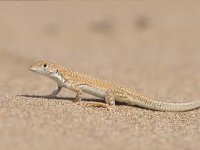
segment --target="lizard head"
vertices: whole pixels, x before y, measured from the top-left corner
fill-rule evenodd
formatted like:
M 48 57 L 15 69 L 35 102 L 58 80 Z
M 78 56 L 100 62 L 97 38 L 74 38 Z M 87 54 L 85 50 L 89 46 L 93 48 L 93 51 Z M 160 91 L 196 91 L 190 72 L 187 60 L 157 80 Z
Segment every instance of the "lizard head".
M 29 70 L 39 74 L 44 75 L 56 81 L 58 85 L 62 86 L 65 80 L 63 77 L 62 73 L 64 69 L 64 68 L 55 64 L 47 62 L 48 61 L 40 61 L 33 65 L 28 67 Z
M 58 67 L 53 64 L 46 61 L 41 61 L 39 62 L 38 62 L 35 64 L 28 67 L 29 70 L 39 74 L 47 76 L 51 76 L 57 74 L 58 72 Z

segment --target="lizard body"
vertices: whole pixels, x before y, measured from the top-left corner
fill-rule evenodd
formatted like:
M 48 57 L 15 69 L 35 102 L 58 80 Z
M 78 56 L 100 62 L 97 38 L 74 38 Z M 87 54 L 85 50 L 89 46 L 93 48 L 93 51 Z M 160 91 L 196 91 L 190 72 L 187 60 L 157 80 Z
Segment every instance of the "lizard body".
M 78 73 L 58 65 L 44 61 L 41 61 L 29 67 L 29 71 L 30 70 L 39 74 L 44 75 L 56 81 L 57 85 L 57 86 L 53 92 L 49 95 L 47 96 L 52 97 L 56 97 L 56 96 L 61 90 L 64 87 L 76 92 L 76 96 L 75 100 L 76 102 L 80 102 L 82 98 L 82 93 L 84 92 L 105 99 L 105 103 L 109 105 L 115 105 L 115 101 L 122 102 L 131 105 L 136 105 L 145 108 L 154 110 L 165 111 L 186 111 L 194 109 L 200 107 L 200 101 L 196 101 L 183 103 L 174 103 L 158 101 L 148 97 L 136 91 L 126 88 L 122 87 L 119 85 L 115 83 L 108 82 L 104 80 L 98 79 L 93 77 Z

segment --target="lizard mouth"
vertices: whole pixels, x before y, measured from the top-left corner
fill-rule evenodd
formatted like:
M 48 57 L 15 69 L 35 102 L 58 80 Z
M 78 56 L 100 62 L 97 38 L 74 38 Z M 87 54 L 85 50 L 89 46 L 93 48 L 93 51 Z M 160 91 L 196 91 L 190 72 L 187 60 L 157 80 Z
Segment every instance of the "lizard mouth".
M 32 66 L 30 66 L 29 65 L 28 70 L 33 71 L 34 70 Z
M 37 69 L 32 66 L 30 66 L 29 65 L 28 70 L 35 72 L 37 72 Z
M 32 70 L 32 66 L 30 66 L 29 65 L 28 70 Z
M 35 73 L 42 74 L 40 75 L 45 75 L 47 73 L 45 72 L 41 69 L 37 67 L 33 66 L 29 66 L 28 69 L 29 70 Z

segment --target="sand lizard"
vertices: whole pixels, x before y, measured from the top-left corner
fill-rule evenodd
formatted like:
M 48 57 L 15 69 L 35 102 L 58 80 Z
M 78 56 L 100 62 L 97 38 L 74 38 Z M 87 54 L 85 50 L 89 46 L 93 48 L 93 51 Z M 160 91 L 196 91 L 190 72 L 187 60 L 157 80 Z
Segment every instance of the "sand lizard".
M 134 105 L 148 109 L 163 111 L 186 111 L 194 109 L 200 107 L 200 101 L 196 101 L 183 103 L 174 103 L 158 101 L 148 97 L 136 91 L 126 88 L 122 87 L 115 83 L 108 82 L 104 80 L 99 79 L 89 76 L 75 72 L 71 70 L 55 64 L 47 62 L 48 61 L 41 61 L 29 67 L 28 69 L 39 74 L 44 75 L 52 79 L 57 82 L 57 86 L 55 89 L 51 94 L 47 96 L 52 97 L 56 97 L 57 94 L 61 91 L 62 87 L 72 90 L 72 91 L 76 92 L 76 96 L 74 101 L 79 102 L 81 101 L 83 92 L 99 97 L 105 99 L 106 106 L 107 105 L 115 105 L 115 101 L 125 103 L 129 105 Z

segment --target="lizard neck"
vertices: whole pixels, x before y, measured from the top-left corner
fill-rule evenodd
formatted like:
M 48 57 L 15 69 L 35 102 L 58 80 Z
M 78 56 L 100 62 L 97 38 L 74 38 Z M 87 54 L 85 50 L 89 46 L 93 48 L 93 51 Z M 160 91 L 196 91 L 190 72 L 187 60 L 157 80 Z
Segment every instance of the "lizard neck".
M 64 77 L 62 75 L 55 73 L 48 75 L 48 77 L 55 81 L 58 85 L 59 86 L 63 86 L 63 85 L 65 81 Z

